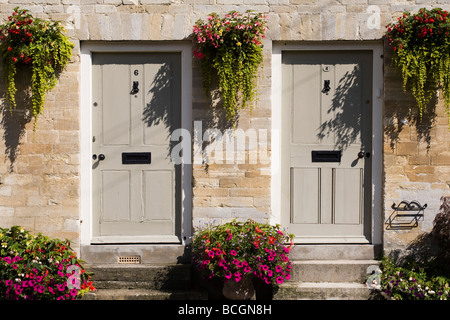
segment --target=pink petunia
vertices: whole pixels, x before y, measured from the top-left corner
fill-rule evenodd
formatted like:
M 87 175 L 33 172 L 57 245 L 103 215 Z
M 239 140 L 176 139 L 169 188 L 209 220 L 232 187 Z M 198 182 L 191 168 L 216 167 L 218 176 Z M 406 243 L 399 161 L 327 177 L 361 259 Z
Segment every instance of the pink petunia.
M 282 284 L 284 280 L 283 277 L 279 276 L 276 278 L 277 285 L 278 284 Z
M 236 256 L 237 254 L 238 253 L 234 250 L 231 250 L 230 253 L 232 256 Z

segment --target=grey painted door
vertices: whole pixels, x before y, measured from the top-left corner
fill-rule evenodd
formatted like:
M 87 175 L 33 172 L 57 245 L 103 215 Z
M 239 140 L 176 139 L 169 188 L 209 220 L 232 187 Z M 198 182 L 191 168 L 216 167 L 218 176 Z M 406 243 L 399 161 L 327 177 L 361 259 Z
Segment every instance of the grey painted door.
M 181 65 L 180 55 L 176 53 L 93 53 L 93 139 L 92 147 L 93 165 L 93 243 L 127 243 L 180 242 L 180 168 L 173 163 L 170 156 L 171 149 L 170 136 L 174 129 L 180 128 L 181 117 L 180 100 Z
M 370 233 L 371 197 L 371 164 L 372 64 L 372 53 L 368 51 L 311 51 L 283 52 L 282 104 L 283 110 L 282 179 L 287 191 L 282 202 L 284 207 L 284 221 L 288 221 L 290 231 L 295 234 L 297 242 L 314 243 L 329 243 L 368 242 Z

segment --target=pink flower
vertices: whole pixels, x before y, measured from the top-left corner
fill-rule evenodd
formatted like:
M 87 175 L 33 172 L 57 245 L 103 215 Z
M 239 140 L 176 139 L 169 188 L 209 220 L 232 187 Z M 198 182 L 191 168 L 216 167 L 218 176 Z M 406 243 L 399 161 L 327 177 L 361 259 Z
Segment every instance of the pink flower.
M 225 278 L 227 279 L 231 279 L 232 275 L 232 273 L 228 272 L 230 273 L 225 274 Z
M 214 258 L 215 255 L 213 251 L 209 251 L 208 254 L 208 255 L 210 258 Z
M 238 253 L 234 250 L 231 250 L 230 253 L 232 256 L 236 256 L 237 254 Z
M 8 264 L 12 263 L 11 262 L 11 258 L 9 257 L 4 257 L 3 260 Z
M 250 266 L 246 266 L 244 269 L 244 271 L 248 273 L 251 272 L 251 267 Z
M 45 291 L 45 287 L 43 286 L 36 286 L 35 291 L 37 291 L 39 293 L 43 293 Z
M 76 296 L 78 292 L 77 289 L 73 288 L 70 292 L 71 297 L 72 296 Z
M 275 267 L 276 272 L 280 273 L 282 270 L 282 266 L 278 265 Z
M 278 284 L 282 284 L 284 280 L 283 277 L 279 276 L 276 278 L 277 285 Z

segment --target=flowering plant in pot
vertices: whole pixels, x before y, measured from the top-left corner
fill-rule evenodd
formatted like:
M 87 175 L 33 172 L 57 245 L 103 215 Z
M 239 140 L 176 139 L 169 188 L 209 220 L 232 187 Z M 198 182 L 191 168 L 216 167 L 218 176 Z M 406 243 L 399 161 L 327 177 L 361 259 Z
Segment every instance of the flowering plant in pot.
M 64 28 L 58 21 L 54 22 L 39 19 L 35 19 L 27 10 L 16 7 L 6 23 L 0 26 L 0 51 L 3 61 L 3 67 L 5 74 L 6 92 L 6 96 L 12 108 L 16 106 L 16 102 L 15 97 L 17 90 L 15 83 L 16 77 L 19 70 L 24 67 L 31 67 L 31 91 L 32 113 L 35 119 L 35 127 L 37 118 L 42 111 L 44 106 L 46 93 L 55 87 L 57 80 L 57 73 L 62 70 L 66 66 L 72 55 L 72 49 L 74 45 L 65 34 Z
M 293 245 L 292 241 L 293 235 L 282 232 L 279 225 L 271 225 L 267 223 L 260 223 L 250 220 L 244 222 L 234 221 L 214 226 L 209 226 L 197 229 L 192 240 L 192 263 L 207 279 L 217 278 L 225 282 L 238 283 L 250 277 L 260 280 L 267 284 L 278 285 L 290 279 L 291 265 L 288 255 Z
M 198 19 L 193 28 L 193 34 L 194 56 L 201 60 L 203 84 L 206 93 L 209 97 L 212 81 L 212 74 L 216 74 L 218 78 L 218 83 L 226 113 L 227 120 L 235 120 L 238 110 L 252 103 L 255 97 L 257 73 L 260 65 L 263 61 L 262 46 L 262 40 L 265 36 L 267 14 L 256 14 L 249 10 L 244 15 L 232 10 L 221 19 L 216 13 L 212 13 L 208 16 L 206 21 Z
M 64 241 L 50 238 L 41 234 L 34 235 L 19 226 L 14 226 L 10 228 L 0 228 L 0 300 L 73 300 L 81 297 L 87 292 L 94 291 L 95 289 L 90 279 L 90 275 L 82 266 L 83 261 L 79 259 L 70 247 L 68 240 Z
M 385 35 L 388 40 L 388 44 L 393 48 L 393 62 L 400 68 L 403 79 L 403 86 L 405 90 L 410 89 L 416 101 L 419 111 L 419 116 L 421 117 L 431 98 L 439 87 L 442 91 L 446 108 L 450 118 L 450 40 L 449 36 L 450 30 L 450 21 L 448 16 L 448 12 L 439 8 L 435 8 L 430 10 L 423 8 L 417 13 L 413 14 L 406 12 L 400 17 L 396 23 L 391 23 L 387 25 L 387 30 Z

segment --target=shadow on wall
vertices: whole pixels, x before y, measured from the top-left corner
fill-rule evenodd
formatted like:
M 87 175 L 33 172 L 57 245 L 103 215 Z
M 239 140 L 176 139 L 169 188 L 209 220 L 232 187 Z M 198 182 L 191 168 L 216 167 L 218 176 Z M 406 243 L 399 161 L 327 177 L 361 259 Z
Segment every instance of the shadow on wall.
M 218 83 L 218 76 L 213 72 L 211 75 L 211 90 L 206 92 L 202 85 L 201 76 L 201 62 L 197 58 L 194 62 L 194 69 L 197 70 L 199 76 L 197 83 L 194 84 L 195 87 L 200 89 L 197 95 L 199 99 L 195 108 L 201 110 L 200 114 L 194 116 L 193 121 L 202 121 L 202 132 L 197 132 L 192 134 L 199 136 L 202 143 L 199 150 L 208 150 L 208 146 L 213 146 L 217 139 L 218 139 L 217 143 L 221 144 L 224 142 L 219 139 L 226 139 L 221 135 L 226 132 L 231 135 L 234 131 L 233 129 L 238 127 L 239 121 L 239 111 L 236 115 L 235 120 L 227 120 L 226 114 L 226 110 L 223 105 L 223 102 Z M 209 166 L 209 160 L 205 158 L 203 160 L 203 166 L 206 172 L 208 172 Z
M 415 127 L 418 142 L 423 140 L 427 145 L 427 150 L 429 150 L 431 143 L 431 128 L 435 125 L 436 119 L 436 107 L 438 100 L 437 94 L 433 95 L 426 109 L 423 113 L 422 118 L 419 114 L 416 102 L 414 98 L 410 92 L 404 92 L 402 85 L 403 82 L 401 72 L 396 66 L 391 63 L 392 50 L 385 45 L 384 60 L 385 83 L 384 92 L 385 92 L 384 129 L 385 136 L 391 147 L 394 150 L 396 144 L 400 138 L 400 133 L 409 126 Z
M 2 75 L 1 78 L 0 95 L 2 98 L 0 105 L 1 113 L 1 119 L 0 124 L 3 131 L 3 141 L 5 145 L 5 163 L 9 160 L 11 173 L 13 171 L 15 162 L 19 153 L 21 140 L 25 133 L 25 127 L 27 123 L 31 122 L 32 118 L 31 107 L 31 90 L 30 86 L 31 80 L 31 71 L 27 68 L 18 68 L 17 73 L 19 75 L 16 79 L 16 86 L 17 90 L 16 97 L 16 107 L 11 107 L 5 96 L 6 94 L 4 81 Z M 3 75 L 3 70 L 0 68 L 0 74 Z
M 436 215 L 433 224 L 433 229 L 428 233 L 423 233 L 410 243 L 405 250 L 400 249 L 392 251 L 390 255 L 396 262 L 397 264 L 401 265 L 408 260 L 412 260 L 427 266 L 428 270 L 431 274 L 450 277 L 450 224 L 447 222 L 450 221 L 450 196 L 442 196 L 440 210 Z

